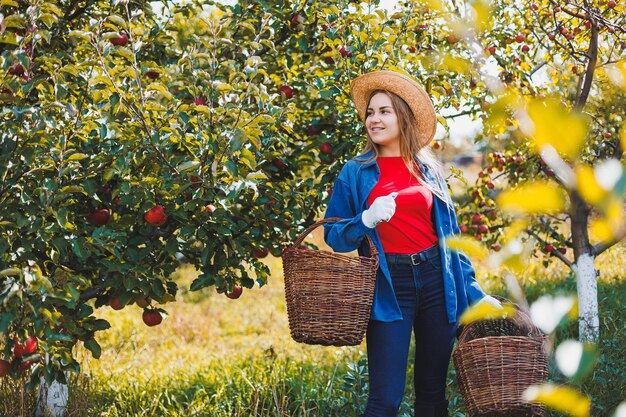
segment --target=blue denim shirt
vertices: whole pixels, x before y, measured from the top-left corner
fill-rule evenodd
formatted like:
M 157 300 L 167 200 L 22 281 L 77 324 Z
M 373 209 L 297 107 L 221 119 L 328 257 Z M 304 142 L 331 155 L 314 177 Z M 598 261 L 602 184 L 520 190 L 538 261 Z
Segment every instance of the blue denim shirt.
M 346 163 L 335 182 L 331 198 L 327 207 L 325 218 L 338 217 L 344 220 L 324 224 L 324 237 L 327 244 L 337 252 L 348 252 L 357 250 L 360 256 L 369 256 L 369 248 L 364 235 L 369 235 L 379 253 L 379 266 L 376 280 L 374 300 L 371 313 L 371 319 L 385 322 L 401 320 L 402 314 L 395 296 L 381 241 L 376 228 L 370 229 L 361 220 L 362 212 L 368 208 L 367 198 L 379 179 L 380 171 L 376 160 L 366 164 L 362 162 L 373 155 L 373 150 L 367 154 L 354 158 Z M 423 164 L 416 158 L 425 181 L 437 190 L 441 190 L 446 202 L 434 194 L 433 201 L 434 226 L 438 237 L 442 264 L 447 316 L 450 323 L 454 323 L 469 305 L 479 300 L 485 295 L 475 278 L 475 272 L 469 259 L 462 253 L 450 250 L 445 243 L 447 237 L 460 233 L 453 205 L 444 179 L 432 169 Z

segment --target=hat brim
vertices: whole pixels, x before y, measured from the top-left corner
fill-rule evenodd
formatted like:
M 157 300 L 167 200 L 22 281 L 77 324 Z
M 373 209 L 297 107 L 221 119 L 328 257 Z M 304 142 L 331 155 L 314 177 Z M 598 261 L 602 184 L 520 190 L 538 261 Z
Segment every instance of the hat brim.
M 437 120 L 433 104 L 430 98 L 424 89 L 414 80 L 409 77 L 394 71 L 382 70 L 364 74 L 354 79 L 351 84 L 351 95 L 359 116 L 361 120 L 365 123 L 367 111 L 368 101 L 371 92 L 379 89 L 386 90 L 395 94 L 402 98 L 409 106 L 414 116 L 417 129 L 420 136 L 420 143 L 422 147 L 428 145 L 432 140 L 436 131 Z

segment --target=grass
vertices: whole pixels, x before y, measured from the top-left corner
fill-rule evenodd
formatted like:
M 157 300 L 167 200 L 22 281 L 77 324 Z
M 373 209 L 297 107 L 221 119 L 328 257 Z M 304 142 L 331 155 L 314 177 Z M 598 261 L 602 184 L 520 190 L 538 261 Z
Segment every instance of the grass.
M 142 323 L 141 309 L 133 305 L 117 312 L 105 306 L 97 315 L 110 321 L 112 328 L 98 335 L 103 351 L 100 361 L 93 360 L 83 348 L 76 351 L 83 364 L 83 374 L 72 377 L 70 388 L 70 416 L 130 417 L 149 416 L 209 416 L 213 417 L 258 416 L 270 417 L 277 416 L 357 416 L 359 407 L 363 406 L 367 395 L 367 379 L 365 345 L 344 348 L 312 346 L 295 343 L 289 336 L 280 259 L 268 257 L 267 261 L 273 271 L 273 279 L 264 287 L 245 291 L 239 300 L 231 300 L 208 289 L 192 293 L 187 290 L 196 272 L 189 268 L 180 268 L 175 277 L 181 289 L 176 301 L 165 306 L 169 314 L 160 326 L 149 328 Z M 626 338 L 623 296 L 626 292 L 624 273 L 626 247 L 620 245 L 603 254 L 597 263 L 600 272 L 599 291 L 602 329 L 601 356 L 594 372 L 578 385 L 594 399 L 594 416 L 609 416 L 620 401 L 626 398 Z M 538 259 L 520 281 L 530 301 L 544 293 L 558 290 L 575 293 L 575 282 L 569 271 L 557 261 L 545 269 Z M 28 394 L 20 394 L 20 383 L 3 381 L 0 385 L 0 416 L 27 416 L 33 400 Z M 476 264 L 479 281 L 488 292 L 506 294 L 501 279 L 484 265 Z M 454 415 L 465 415 L 452 371 L 448 388 Z M 577 337 L 577 323 L 571 323 L 558 330 L 557 340 Z M 400 415 L 410 416 L 411 378 L 407 378 L 407 395 Z M 7 405 L 20 398 L 25 402 L 23 408 Z M 557 382 L 563 380 L 553 371 L 550 377 Z M 319 243 L 321 237 L 317 233 L 312 240 Z

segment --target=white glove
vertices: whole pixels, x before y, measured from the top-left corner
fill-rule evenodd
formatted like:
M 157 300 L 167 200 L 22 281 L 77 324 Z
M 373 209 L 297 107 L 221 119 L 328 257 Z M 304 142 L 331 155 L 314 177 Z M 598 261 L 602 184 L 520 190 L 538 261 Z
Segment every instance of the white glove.
M 501 302 L 495 298 L 489 295 L 485 295 L 479 302 L 480 303 L 484 302 L 492 305 L 493 306 L 498 308 L 501 309 L 503 308 Z
M 369 209 L 365 210 L 362 214 L 362 222 L 369 228 L 373 228 L 383 221 L 389 221 L 395 212 L 396 206 L 395 199 L 398 194 L 397 192 L 393 192 L 386 196 L 382 196 L 375 199 Z

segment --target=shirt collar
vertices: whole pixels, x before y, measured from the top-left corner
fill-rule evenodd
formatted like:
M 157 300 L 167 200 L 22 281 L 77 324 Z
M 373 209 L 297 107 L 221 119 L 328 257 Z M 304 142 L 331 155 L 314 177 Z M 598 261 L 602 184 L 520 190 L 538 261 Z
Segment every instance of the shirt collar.
M 423 174 L 425 174 L 430 171 L 429 170 L 428 166 L 421 161 L 417 155 L 416 154 L 414 158 L 420 170 Z M 362 155 L 357 156 L 355 159 L 358 161 L 364 161 L 370 158 L 374 155 L 375 151 L 373 149 L 368 152 Z M 372 161 L 365 164 L 363 164 L 363 168 L 368 167 L 375 164 L 377 160 L 373 159 Z

